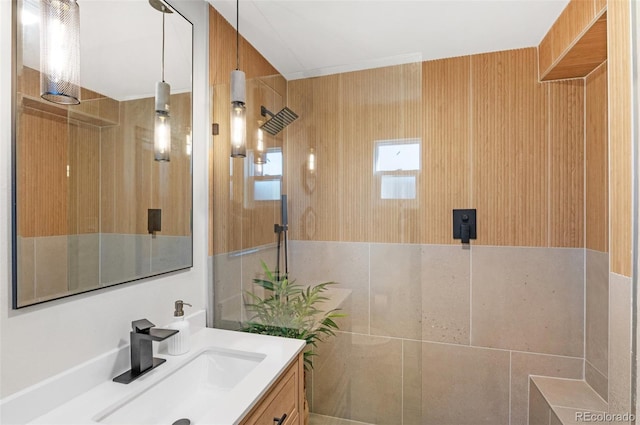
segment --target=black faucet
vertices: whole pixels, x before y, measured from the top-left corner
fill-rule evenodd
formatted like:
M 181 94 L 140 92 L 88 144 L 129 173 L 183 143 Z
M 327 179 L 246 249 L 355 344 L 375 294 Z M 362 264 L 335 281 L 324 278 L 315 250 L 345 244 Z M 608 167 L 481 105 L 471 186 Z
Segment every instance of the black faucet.
M 165 359 L 157 358 L 153 358 L 152 341 L 162 341 L 177 333 L 179 330 L 167 329 L 160 329 L 154 328 L 155 325 L 146 319 L 141 319 L 132 322 L 132 330 L 130 333 L 131 369 L 114 378 L 113 381 L 120 383 L 127 384 L 165 362 Z

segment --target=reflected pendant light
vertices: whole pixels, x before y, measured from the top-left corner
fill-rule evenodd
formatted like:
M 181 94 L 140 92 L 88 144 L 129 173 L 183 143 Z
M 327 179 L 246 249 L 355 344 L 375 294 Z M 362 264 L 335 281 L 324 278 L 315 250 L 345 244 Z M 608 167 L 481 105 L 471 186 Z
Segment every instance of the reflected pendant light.
M 260 128 L 257 129 L 256 147 L 254 157 L 254 165 L 260 165 L 265 164 L 267 160 L 266 157 L 266 152 L 264 138 L 264 131 Z M 263 121 L 258 121 L 258 127 L 262 126 Z
M 70 105 L 76 105 L 80 103 L 80 29 L 79 6 L 75 0 L 41 0 L 41 21 L 42 25 L 40 35 L 41 48 L 40 53 L 40 89 L 42 98 L 54 103 Z
M 231 81 L 230 85 L 231 99 L 230 129 L 231 149 L 231 158 L 242 158 L 246 157 L 246 109 L 245 105 L 246 99 L 246 81 L 244 72 L 239 70 L 239 0 L 237 0 L 236 44 L 236 70 L 231 72 Z
M 155 99 L 154 141 L 154 160 L 162 162 L 170 162 L 171 144 L 170 102 L 170 85 L 164 81 L 165 61 L 165 15 L 173 12 L 163 3 L 159 0 L 149 0 L 150 5 L 162 13 L 162 60 L 161 65 L 162 81 L 156 82 Z

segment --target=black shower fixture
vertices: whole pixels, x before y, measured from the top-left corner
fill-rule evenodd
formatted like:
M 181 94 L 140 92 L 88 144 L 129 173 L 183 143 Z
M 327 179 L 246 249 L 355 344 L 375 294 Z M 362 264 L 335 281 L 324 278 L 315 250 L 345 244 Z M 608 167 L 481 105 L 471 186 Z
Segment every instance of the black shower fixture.
M 275 136 L 287 126 L 297 119 L 298 115 L 287 107 L 284 107 L 281 111 L 276 114 L 274 114 L 267 109 L 263 106 L 261 106 L 261 115 L 264 117 L 272 117 L 264 123 L 260 128 L 272 135 Z

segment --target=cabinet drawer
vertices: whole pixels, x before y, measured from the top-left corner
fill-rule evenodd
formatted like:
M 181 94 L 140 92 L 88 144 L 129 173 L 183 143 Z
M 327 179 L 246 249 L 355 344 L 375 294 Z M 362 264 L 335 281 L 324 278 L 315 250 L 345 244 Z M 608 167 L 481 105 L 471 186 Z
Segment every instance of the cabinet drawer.
M 286 414 L 286 418 L 282 425 L 299 425 L 299 403 L 301 387 L 299 360 L 296 360 L 282 375 L 275 385 L 274 385 L 241 423 L 243 425 L 275 425 L 277 420 Z

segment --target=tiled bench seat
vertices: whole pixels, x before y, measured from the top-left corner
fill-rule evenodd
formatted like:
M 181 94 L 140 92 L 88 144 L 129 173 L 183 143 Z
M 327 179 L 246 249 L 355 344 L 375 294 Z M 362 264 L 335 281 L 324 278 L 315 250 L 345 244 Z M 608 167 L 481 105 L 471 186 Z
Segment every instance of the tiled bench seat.
M 608 405 L 584 380 L 567 379 L 537 376 L 531 376 L 529 384 L 529 425 L 575 425 L 589 423 L 601 425 L 618 424 L 627 424 L 620 421 L 610 422 L 597 419 L 607 419 Z

